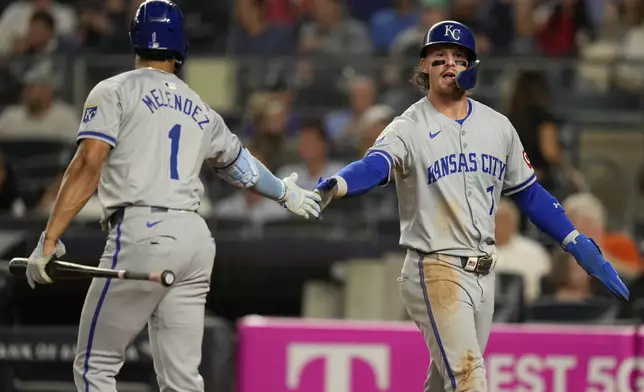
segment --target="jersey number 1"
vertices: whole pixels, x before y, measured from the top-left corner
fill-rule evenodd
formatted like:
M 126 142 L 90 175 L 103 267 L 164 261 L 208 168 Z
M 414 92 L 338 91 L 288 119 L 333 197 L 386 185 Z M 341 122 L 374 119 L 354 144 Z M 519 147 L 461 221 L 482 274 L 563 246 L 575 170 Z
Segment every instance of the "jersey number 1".
M 181 124 L 176 124 L 170 129 L 168 136 L 171 140 L 170 166 L 170 178 L 174 180 L 179 180 L 178 167 L 178 158 L 179 144 L 181 132 Z

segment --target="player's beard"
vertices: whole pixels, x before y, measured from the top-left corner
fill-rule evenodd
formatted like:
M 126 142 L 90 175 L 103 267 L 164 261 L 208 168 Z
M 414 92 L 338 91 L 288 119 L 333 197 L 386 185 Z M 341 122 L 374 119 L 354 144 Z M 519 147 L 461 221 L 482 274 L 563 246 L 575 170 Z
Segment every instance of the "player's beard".
M 455 79 L 450 85 L 446 86 L 439 84 L 441 83 L 436 83 L 437 85 L 436 91 L 438 95 L 442 97 L 453 101 L 457 101 L 462 99 L 466 92 L 466 91 L 458 87 Z

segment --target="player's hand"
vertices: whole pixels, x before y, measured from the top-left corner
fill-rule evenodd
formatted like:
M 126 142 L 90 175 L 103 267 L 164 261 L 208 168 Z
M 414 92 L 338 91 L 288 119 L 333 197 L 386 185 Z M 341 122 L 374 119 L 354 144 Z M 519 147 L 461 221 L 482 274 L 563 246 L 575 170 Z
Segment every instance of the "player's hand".
M 297 173 L 293 173 L 288 177 L 287 177 L 282 180 L 286 188 L 284 197 L 278 201 L 284 208 L 295 214 L 303 217 L 306 219 L 313 217 L 318 218 L 321 210 L 319 204 L 321 200 L 320 196 L 316 192 L 303 189 L 296 184 L 298 177 Z
M 338 189 L 337 186 L 337 179 L 333 177 L 327 178 L 320 178 L 316 187 L 314 191 L 320 195 L 321 199 L 320 206 L 322 211 L 326 208 L 331 201 L 336 197 Z
M 566 251 L 573 255 L 581 267 L 590 275 L 600 280 L 618 299 L 629 300 L 629 290 L 620 278 L 618 274 L 611 264 L 604 258 L 599 248 L 594 241 L 583 234 L 579 234 L 575 239 L 566 246 Z
M 66 252 L 65 247 L 61 241 L 57 240 L 54 250 L 48 254 L 45 254 L 44 243 L 45 245 L 45 233 L 43 232 L 35 249 L 30 256 L 27 263 L 26 276 L 28 283 L 32 289 L 35 289 L 35 283 L 46 284 L 53 283 L 53 281 L 46 273 L 45 268 L 53 256 L 62 257 Z

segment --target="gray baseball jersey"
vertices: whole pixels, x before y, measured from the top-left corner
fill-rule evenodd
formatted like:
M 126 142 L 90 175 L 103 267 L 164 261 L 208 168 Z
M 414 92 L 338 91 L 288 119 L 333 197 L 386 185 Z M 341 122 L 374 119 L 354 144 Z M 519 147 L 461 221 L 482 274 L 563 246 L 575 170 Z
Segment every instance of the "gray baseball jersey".
M 151 68 L 142 68 L 120 74 L 99 83 L 90 93 L 87 99 L 77 139 L 92 138 L 103 140 L 114 147 L 104 165 L 98 191 L 99 198 L 108 216 L 118 207 L 128 205 L 142 205 L 164 207 L 182 210 L 196 210 L 204 190 L 199 178 L 200 170 L 205 159 L 212 158 L 223 166 L 233 161 L 238 155 L 242 146 L 238 138 L 230 132 L 221 117 L 202 101 L 194 91 L 175 75 Z
M 149 282 L 103 279 L 95 279 L 89 288 L 80 319 L 76 356 L 73 368 L 78 391 L 112 392 L 116 390 L 115 378 L 123 364 L 127 347 L 147 323 L 155 369 L 160 390 L 203 391 L 204 385 L 198 369 L 200 363 L 205 306 L 215 254 L 215 244 L 207 224 L 196 212 L 204 189 L 198 176 L 204 160 L 211 158 L 217 166 L 227 166 L 239 156 L 242 146 L 238 138 L 229 131 L 221 117 L 206 105 L 187 85 L 174 75 L 147 68 L 127 72 L 101 82 L 89 93 L 78 135 L 78 140 L 90 138 L 102 140 L 113 147 L 104 164 L 99 185 L 99 197 L 110 227 L 108 239 L 100 263 L 103 268 L 149 271 L 172 270 L 176 276 L 176 284 L 169 288 Z
M 400 245 L 427 253 L 441 253 L 456 256 L 478 256 L 492 253 L 494 248 L 494 212 L 501 195 L 511 195 L 526 188 L 536 180 L 534 172 L 515 129 L 506 117 L 475 100 L 469 99 L 471 112 L 462 123 L 452 120 L 436 110 L 427 98 L 423 98 L 390 123 L 381 134 L 367 154 L 379 153 L 387 158 L 397 187 L 401 228 Z
M 367 154 L 379 154 L 387 159 L 397 187 L 401 225 L 400 243 L 408 249 L 399 278 L 401 297 L 410 316 L 422 331 L 430 352 L 431 361 L 424 392 L 463 391 L 487 392 L 486 375 L 483 358 L 493 320 L 495 284 L 495 270 L 483 274 L 467 271 L 464 266 L 475 265 L 480 260 L 475 256 L 494 255 L 494 216 L 501 194 L 511 195 L 528 187 L 535 181 L 535 175 L 516 132 L 507 118 L 475 100 L 468 99 L 469 112 L 465 120 L 455 121 L 438 112 L 425 96 L 386 127 Z

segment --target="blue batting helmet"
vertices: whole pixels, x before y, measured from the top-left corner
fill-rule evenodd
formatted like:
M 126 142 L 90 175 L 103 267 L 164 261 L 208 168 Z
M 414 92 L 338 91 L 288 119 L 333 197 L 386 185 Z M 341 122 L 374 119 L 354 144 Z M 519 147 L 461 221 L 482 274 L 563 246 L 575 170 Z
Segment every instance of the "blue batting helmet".
M 171 58 L 175 59 L 180 67 L 187 55 L 188 45 L 187 36 L 184 29 L 184 20 L 182 12 L 176 4 L 168 0 L 147 0 L 140 4 L 132 20 L 129 33 L 131 45 L 136 54 L 142 54 L 155 55 L 156 57 Z
M 425 35 L 420 55 L 421 59 L 426 56 L 428 48 L 435 45 L 444 44 L 448 44 L 457 45 L 465 49 L 468 57 L 468 68 L 457 75 L 457 85 L 464 90 L 470 90 L 476 85 L 477 77 L 477 68 L 480 62 L 477 57 L 475 39 L 474 35 L 470 28 L 459 22 L 449 20 L 440 22 L 431 27 L 426 35 Z

